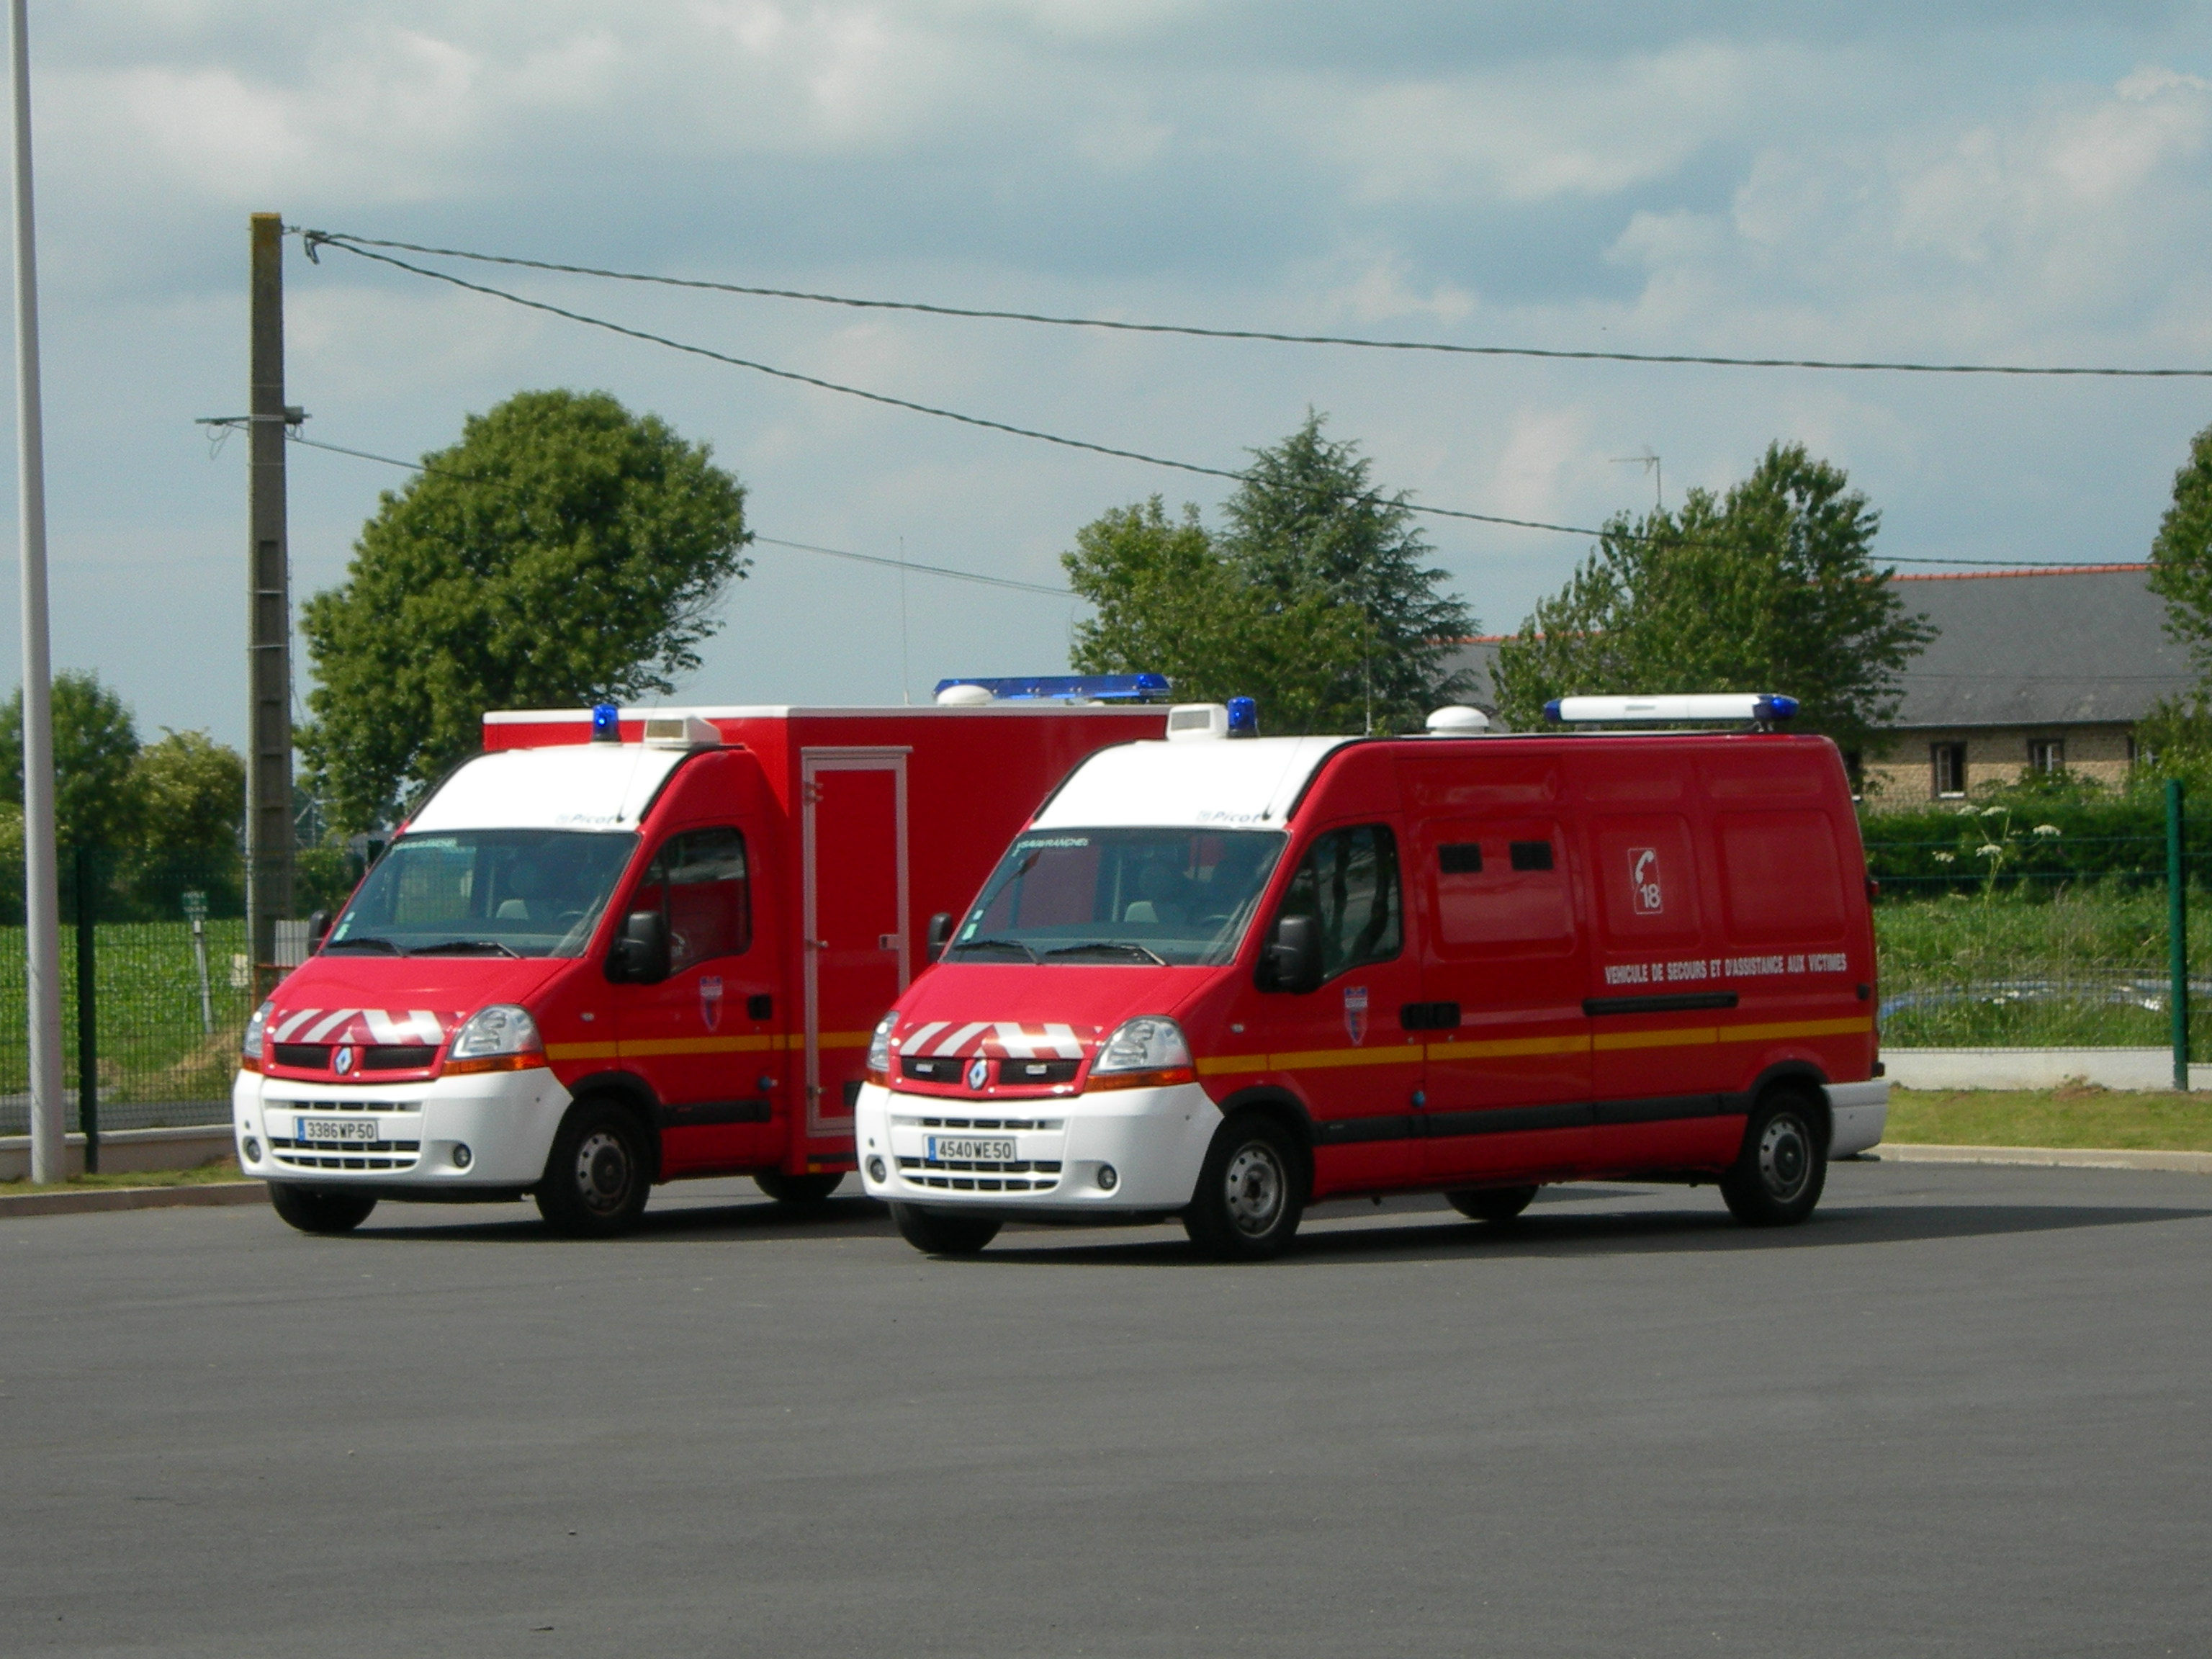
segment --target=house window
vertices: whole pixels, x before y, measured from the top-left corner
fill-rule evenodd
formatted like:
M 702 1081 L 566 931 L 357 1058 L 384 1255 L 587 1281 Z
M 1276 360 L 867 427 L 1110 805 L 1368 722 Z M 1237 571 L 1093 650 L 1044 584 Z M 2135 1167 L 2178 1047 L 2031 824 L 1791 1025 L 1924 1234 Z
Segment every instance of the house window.
M 2028 740 L 2028 768 L 2033 773 L 2049 774 L 2059 772 L 2064 769 L 2064 745 L 2063 738 L 2039 738 Z
M 1962 797 L 1966 792 L 1966 745 L 1961 742 L 1931 744 L 1932 793 L 1939 799 Z

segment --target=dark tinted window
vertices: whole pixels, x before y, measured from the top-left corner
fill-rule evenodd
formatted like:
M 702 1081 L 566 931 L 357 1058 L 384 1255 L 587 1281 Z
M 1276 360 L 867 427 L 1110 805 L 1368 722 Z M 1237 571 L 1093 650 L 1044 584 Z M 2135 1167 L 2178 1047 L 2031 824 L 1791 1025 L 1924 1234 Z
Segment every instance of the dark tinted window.
M 1364 963 L 1393 958 L 1400 952 L 1402 933 L 1402 902 L 1395 838 L 1385 826 L 1370 825 L 1328 832 L 1316 841 L 1292 879 L 1279 915 L 1312 916 L 1319 922 L 1324 978 L 1332 977 Z
M 1481 848 L 1479 842 L 1443 844 L 1438 849 L 1440 871 L 1446 874 L 1460 874 L 1480 873 L 1483 867 Z
M 750 915 L 745 844 L 742 833 L 732 828 L 686 832 L 663 844 L 631 906 L 633 909 L 660 909 L 669 929 L 671 973 L 718 957 L 740 954 L 750 946 Z

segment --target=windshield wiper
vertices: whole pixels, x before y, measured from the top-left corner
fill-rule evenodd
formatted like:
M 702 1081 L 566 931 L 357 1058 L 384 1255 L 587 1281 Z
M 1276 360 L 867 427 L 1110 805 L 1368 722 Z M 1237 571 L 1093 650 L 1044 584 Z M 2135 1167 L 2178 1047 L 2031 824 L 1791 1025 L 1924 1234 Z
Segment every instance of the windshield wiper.
M 324 952 L 352 950 L 376 950 L 397 956 L 407 954 L 399 945 L 389 939 L 374 936 L 360 935 L 326 942 L 321 948 Z
M 1019 952 L 1024 958 L 1033 963 L 1038 960 L 1034 951 L 1028 946 L 1018 941 L 1001 939 L 981 939 L 955 943 L 948 949 L 947 955 L 967 951 L 998 949 Z
M 514 957 L 520 954 L 503 943 L 487 939 L 453 939 L 429 945 L 418 947 L 406 953 L 414 956 L 454 954 L 495 953 Z
M 1065 957 L 1089 952 L 1123 953 L 1139 957 L 1161 966 L 1170 965 L 1166 959 L 1143 945 L 1127 941 L 1097 940 L 1055 949 L 1045 952 L 1047 957 Z

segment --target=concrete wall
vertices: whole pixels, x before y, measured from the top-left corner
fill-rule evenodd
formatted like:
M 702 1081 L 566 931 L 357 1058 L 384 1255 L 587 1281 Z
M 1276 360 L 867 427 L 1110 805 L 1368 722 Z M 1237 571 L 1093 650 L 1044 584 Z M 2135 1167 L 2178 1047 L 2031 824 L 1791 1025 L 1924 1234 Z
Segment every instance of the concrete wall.
M 234 1131 L 228 1124 L 204 1127 L 114 1131 L 100 1136 L 100 1170 L 102 1174 L 193 1169 L 234 1153 Z M 0 1181 L 21 1181 L 29 1177 L 31 1139 L 25 1135 L 0 1137 Z M 83 1174 L 83 1135 L 72 1133 L 67 1136 L 66 1171 L 70 1177 Z
M 1966 788 L 1996 781 L 2016 781 L 2027 772 L 2031 740 L 2062 738 L 2068 769 L 2111 786 L 2124 781 L 2131 759 L 2130 727 L 2124 724 L 2037 726 L 1997 726 L 1911 729 L 1898 734 L 1885 749 L 1869 754 L 1863 768 L 1866 805 L 1872 811 L 1916 809 L 1936 799 L 1931 750 L 1937 744 L 1963 743 L 1966 749 Z

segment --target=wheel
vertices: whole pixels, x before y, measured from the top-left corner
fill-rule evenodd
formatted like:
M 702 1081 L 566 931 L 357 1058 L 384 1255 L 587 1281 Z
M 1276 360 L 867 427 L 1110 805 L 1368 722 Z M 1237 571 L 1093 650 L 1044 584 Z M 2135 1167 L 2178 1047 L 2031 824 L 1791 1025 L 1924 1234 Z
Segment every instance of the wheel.
M 288 1182 L 270 1182 L 268 1191 L 275 1212 L 291 1226 L 308 1234 L 340 1234 L 355 1229 L 373 1212 L 377 1201 L 374 1197 L 344 1191 L 311 1188 Z
M 1518 1218 L 1532 1201 L 1538 1189 L 1534 1185 L 1516 1187 L 1470 1189 L 1449 1192 L 1444 1195 L 1452 1206 L 1464 1216 L 1475 1220 L 1500 1224 L 1509 1223 Z
M 534 1193 L 542 1216 L 555 1231 L 576 1237 L 611 1237 L 631 1229 L 644 1209 L 649 1194 L 649 1152 L 645 1135 L 635 1115 L 611 1101 L 586 1099 L 572 1107 L 556 1135 L 544 1176 Z
M 1290 1136 L 1270 1119 L 1248 1112 L 1230 1119 L 1217 1133 L 1203 1164 L 1194 1199 L 1182 1217 L 1190 1240 L 1203 1251 L 1222 1260 L 1261 1260 L 1277 1255 L 1287 1246 L 1297 1229 L 1304 1208 L 1303 1163 Z
M 1812 1103 L 1796 1091 L 1771 1092 L 1750 1114 L 1739 1158 L 1719 1182 L 1729 1209 L 1742 1224 L 1757 1226 L 1788 1225 L 1802 1222 L 1815 1207 L 1824 1186 L 1827 1158 Z
M 976 1255 L 985 1249 L 1000 1231 L 1003 1222 L 995 1216 L 964 1213 L 896 1202 L 890 1205 L 893 1219 L 902 1237 L 916 1249 L 930 1255 L 957 1256 Z
M 751 1177 L 764 1194 L 781 1203 L 799 1206 L 817 1204 L 828 1199 L 843 1180 L 842 1173 L 794 1175 L 778 1170 L 757 1170 Z

